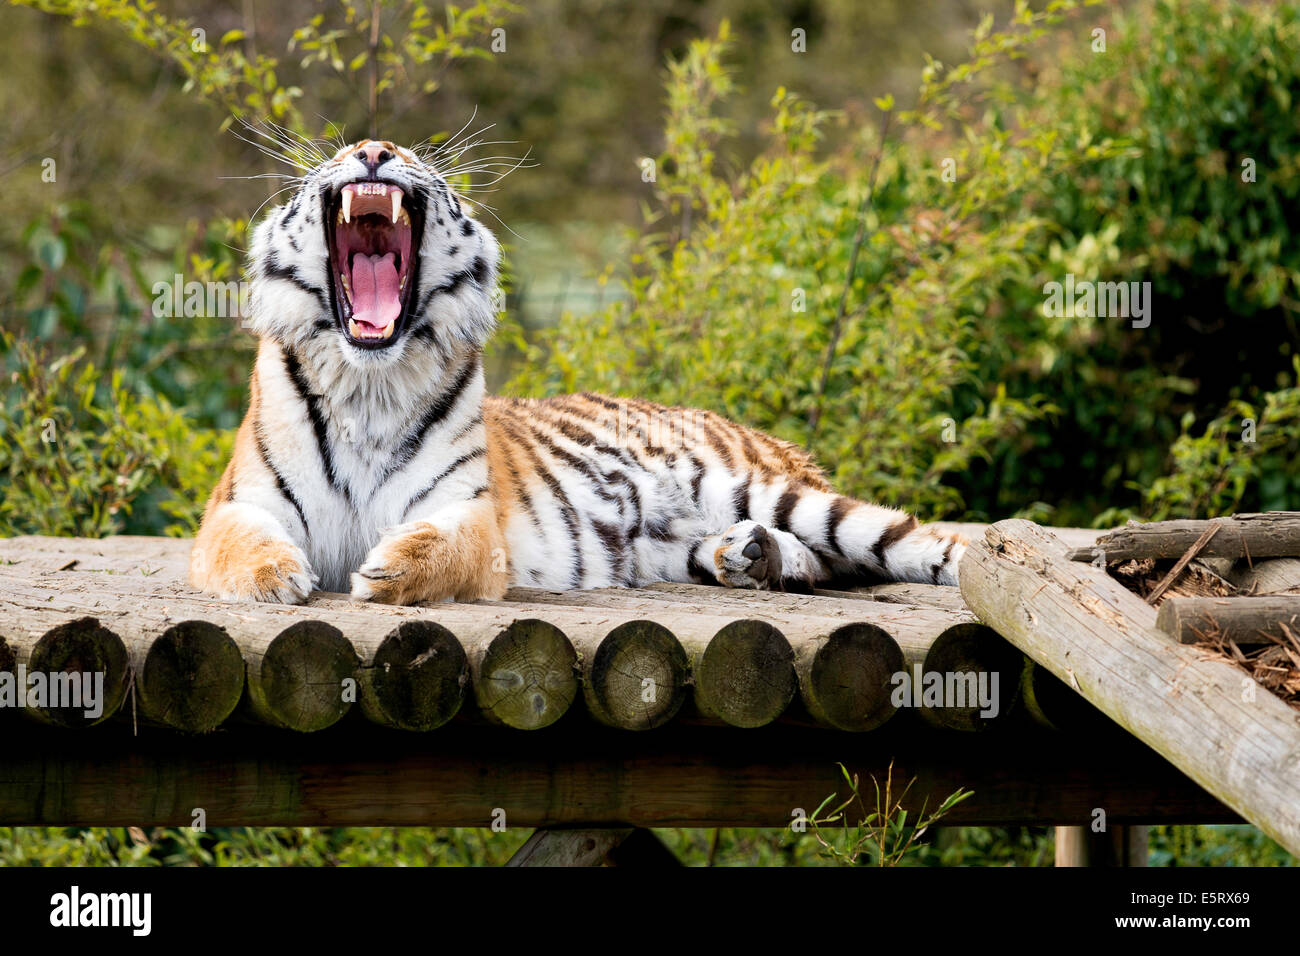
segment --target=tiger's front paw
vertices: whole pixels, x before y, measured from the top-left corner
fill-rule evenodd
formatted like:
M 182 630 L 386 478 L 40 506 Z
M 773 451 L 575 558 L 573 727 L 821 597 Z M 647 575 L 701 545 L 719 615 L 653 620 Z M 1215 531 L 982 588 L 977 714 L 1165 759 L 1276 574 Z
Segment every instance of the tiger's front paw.
M 191 558 L 192 580 L 199 588 L 227 601 L 252 601 L 272 603 L 295 604 L 304 602 L 313 590 L 315 577 L 302 550 L 293 544 L 270 537 L 262 537 L 252 541 L 244 540 L 236 546 L 208 550 L 196 547 Z
M 425 601 L 443 600 L 453 595 L 454 586 L 445 573 L 439 582 L 438 569 L 446 566 L 450 558 L 451 543 L 438 529 L 429 523 L 418 522 L 391 529 L 370 552 L 360 569 L 351 575 L 352 600 L 402 605 Z

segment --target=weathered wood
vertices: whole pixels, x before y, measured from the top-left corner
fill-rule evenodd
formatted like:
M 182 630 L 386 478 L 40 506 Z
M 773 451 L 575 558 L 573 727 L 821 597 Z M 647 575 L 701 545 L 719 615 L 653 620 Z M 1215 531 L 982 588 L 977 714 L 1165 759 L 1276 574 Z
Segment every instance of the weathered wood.
M 943 680 L 945 698 L 941 706 L 923 705 L 917 709 L 923 719 L 937 727 L 965 731 L 986 731 L 1010 719 L 1015 713 L 1024 661 L 1022 653 L 989 627 L 974 621 L 956 623 L 942 630 L 931 640 L 909 649 L 904 641 L 899 642 L 914 672 L 918 664 L 922 675 L 935 675 Z
M 921 606 L 829 596 L 747 591 L 667 583 L 639 590 L 581 591 L 583 601 L 614 603 L 642 600 L 649 595 L 660 601 L 678 601 L 694 615 L 742 609 L 757 618 L 770 620 L 785 632 L 798 656 L 802 639 L 800 628 L 819 618 L 824 625 L 842 621 L 874 625 L 893 639 L 901 649 L 909 682 L 914 683 L 918 665 L 923 674 L 943 674 L 945 685 L 963 691 L 974 680 L 974 686 L 997 684 L 996 707 L 986 707 L 977 702 L 946 700 L 938 707 L 913 702 L 924 718 L 935 725 L 966 731 L 988 729 L 1013 715 L 1024 658 L 991 629 L 984 627 L 963 604 L 959 609 L 948 609 L 932 604 Z M 875 684 L 860 684 L 857 688 L 859 704 L 865 709 L 855 718 L 846 713 L 830 725 L 842 729 L 871 729 L 888 718 L 876 693 L 867 690 Z M 816 682 L 809 684 L 809 668 L 800 684 L 805 706 L 816 719 L 823 720 L 824 706 L 808 700 L 809 693 L 819 693 Z M 898 678 L 892 673 L 885 686 L 892 700 Z M 824 646 L 825 632 L 818 632 L 816 648 Z M 841 652 L 842 648 L 821 652 L 833 655 Z M 898 708 L 891 701 L 889 714 Z
M 867 600 L 904 605 L 934 607 L 956 613 L 970 613 L 957 587 L 908 583 L 891 583 L 867 586 L 848 590 L 815 589 L 814 595 L 833 598 Z
M 1199 553 L 1202 557 L 1236 558 L 1300 557 L 1300 512 L 1268 512 L 1243 514 L 1207 520 L 1181 520 L 1128 525 L 1100 536 L 1093 546 L 1072 549 L 1068 554 L 1072 560 L 1092 562 L 1101 550 L 1107 563 L 1143 558 L 1174 559 L 1181 558 L 1216 521 L 1223 525 Z
M 1095 732 L 1103 726 L 1113 726 L 1108 718 L 1079 693 L 1046 668 L 1027 658 L 1021 679 L 1021 702 L 1032 719 L 1041 726 L 1064 733 L 1078 734 Z
M 9 606 L 0 605 L 0 633 L 12 656 L 12 667 L 0 672 L 0 706 L 16 708 L 21 714 L 62 728 L 83 728 L 107 721 L 120 709 L 126 695 L 130 672 L 128 651 L 120 636 L 101 625 L 95 617 L 72 614 L 47 615 L 32 621 Z
M 741 732 L 726 727 L 670 726 L 648 734 L 630 734 L 577 721 L 526 737 L 502 728 L 458 726 L 455 733 L 378 734 L 354 724 L 289 739 L 254 726 L 194 738 L 109 724 L 90 734 L 71 734 L 24 721 L 5 740 L 0 769 L 0 825 L 190 826 L 201 808 L 208 826 L 489 826 L 504 813 L 506 826 L 749 826 L 783 828 L 844 787 L 837 760 L 870 787 L 872 775 L 883 782 L 892 760 L 894 782 L 916 779 L 903 805 L 914 814 L 926 798 L 931 809 L 960 786 L 975 792 L 944 818 L 951 825 L 1069 825 L 1089 820 L 1093 808 L 1105 807 L 1108 824 L 1239 823 L 1239 818 L 1146 747 L 1120 732 L 1089 734 L 1063 748 L 1049 732 L 964 735 L 938 732 L 911 722 L 892 722 L 875 733 L 848 738 L 819 729 L 772 726 Z
M 1238 563 L 1227 575 L 1230 582 L 1238 588 L 1243 594 L 1253 596 L 1292 592 L 1300 594 L 1300 558 L 1278 558 L 1257 562 L 1251 566 L 1244 562 Z
M 1192 544 L 1177 560 L 1146 597 L 1147 604 L 1155 605 L 1164 593 L 1182 573 L 1195 557 L 1202 552 L 1210 540 L 1224 528 L 1224 522 L 1220 519 L 1209 521 L 1205 528 Z
M 608 827 L 604 828 L 559 829 L 538 828 L 506 863 L 505 867 L 578 867 L 599 866 L 605 863 L 610 853 L 633 833 L 633 827 Z
M 694 699 L 701 712 L 736 727 L 751 728 L 771 723 L 785 712 L 799 689 L 794 666 L 794 651 L 789 640 L 771 623 L 759 620 L 742 619 L 725 622 L 706 642 L 689 641 L 684 644 L 691 657 Z
M 661 623 L 678 635 L 694 664 L 695 694 L 700 710 L 741 726 L 754 726 L 784 698 L 787 689 L 796 685 L 805 709 L 814 720 L 834 729 L 867 731 L 879 726 L 898 709 L 891 701 L 893 675 L 901 671 L 903 658 L 897 642 L 874 621 L 898 622 L 911 610 L 894 606 L 762 592 L 752 607 L 727 589 L 682 585 L 659 585 L 646 589 L 607 589 L 561 592 L 514 588 L 506 597 L 546 604 L 577 602 L 615 614 L 637 614 Z M 737 680 L 727 681 L 723 667 L 705 666 L 705 656 L 720 633 L 727 640 L 751 641 L 767 637 L 772 652 L 747 657 L 752 669 Z M 759 625 L 766 623 L 781 634 L 792 650 L 788 658 L 774 634 Z M 718 646 L 708 664 L 724 661 L 730 652 Z M 928 607 L 920 612 L 948 623 L 952 619 Z M 809 609 L 834 610 L 834 614 L 816 614 Z M 723 634 L 728 623 L 736 626 Z
M 1101 833 L 1095 832 L 1088 826 L 1055 827 L 1055 866 L 1060 867 L 1144 867 L 1148 865 L 1149 827 L 1140 826 L 1111 826 Z
M 579 691 L 577 653 L 571 641 L 556 624 L 535 618 L 525 618 L 503 625 L 495 623 L 485 626 L 486 634 L 472 634 L 466 626 L 458 627 L 458 636 L 467 644 L 475 699 L 480 713 L 490 722 L 519 729 L 533 730 L 549 726 L 569 710 Z
M 186 538 L 139 536 L 114 536 L 100 539 L 71 537 L 20 536 L 11 538 L 0 538 L 0 568 L 20 569 L 25 572 L 42 571 L 92 571 L 150 577 L 159 574 L 182 579 L 187 572 L 193 540 Z
M 23 621 L 40 621 L 49 610 L 85 615 L 129 636 L 133 647 L 141 650 L 177 624 L 202 621 L 222 630 L 238 645 L 243 664 L 217 665 L 218 657 L 209 657 L 209 668 L 223 667 L 222 684 L 244 686 L 245 694 L 239 711 L 245 718 L 304 732 L 322 729 L 339 720 L 352 705 L 346 680 L 356 681 L 357 654 L 336 628 L 296 608 L 267 605 L 242 605 L 191 596 L 182 585 L 128 575 L 48 573 L 21 579 L 6 571 L 0 573 L 0 611 Z M 175 702 L 195 693 L 196 682 L 205 680 L 192 671 L 160 669 L 154 672 L 146 717 L 166 723 L 184 717 Z M 383 639 L 377 624 L 369 620 L 363 623 L 372 645 Z M 225 694 L 218 694 L 211 709 L 214 713 L 225 707 Z M 136 651 L 137 672 L 147 661 L 147 652 Z M 161 682 L 169 676 L 182 682 L 165 689 Z
M 442 726 L 459 711 L 469 679 L 467 654 L 455 634 L 434 621 L 409 620 L 400 623 L 385 635 L 371 655 L 363 659 L 360 671 L 360 701 L 364 717 L 378 724 L 408 731 L 425 732 Z
M 142 633 L 137 629 L 128 642 L 134 676 L 135 708 L 144 719 L 185 733 L 205 733 L 216 729 L 234 712 L 244 691 L 245 665 L 238 645 L 221 626 L 205 620 L 185 620 L 167 624 L 158 632 Z
M 282 728 L 307 733 L 322 730 L 336 723 L 349 711 L 356 697 L 348 692 L 354 690 L 361 662 L 353 646 L 337 627 L 320 620 L 298 620 L 267 641 L 262 635 L 251 637 L 241 644 L 247 668 L 247 691 L 244 702 L 249 714 L 258 721 Z
M 1184 645 L 1217 638 L 1241 645 L 1276 643 L 1287 644 L 1300 655 L 1300 595 L 1274 595 L 1268 596 L 1229 598 L 1171 598 L 1160 607 L 1155 626 Z
M 25 597 L 28 606 L 53 606 L 95 614 L 122 629 L 154 634 L 180 619 L 202 619 L 227 630 L 240 646 L 260 653 L 269 641 L 296 621 L 323 622 L 339 630 L 354 646 L 364 665 L 358 675 L 363 713 L 376 722 L 406 730 L 432 729 L 456 713 L 465 694 L 455 652 L 449 647 L 441 654 L 427 654 L 431 646 L 412 652 L 403 664 L 404 649 L 417 646 L 410 641 L 398 641 L 402 622 L 433 622 L 460 632 L 455 639 L 489 667 L 478 672 L 486 680 L 495 682 L 494 657 L 484 654 L 517 619 L 517 614 L 463 605 L 449 605 L 434 609 L 404 608 L 355 603 L 342 596 L 319 592 L 309 605 L 295 606 L 220 602 L 204 596 L 180 582 L 131 576 L 66 573 L 36 573 L 33 585 L 0 571 L 1 602 Z M 571 662 L 555 661 L 559 673 L 546 669 L 544 659 L 533 661 L 533 677 L 557 694 L 552 703 L 571 700 L 577 686 Z M 551 722 L 563 712 L 552 708 L 542 715 L 519 719 L 520 726 L 531 727 Z M 386 669 L 377 681 L 373 668 L 376 658 Z M 261 710 L 244 708 L 243 714 L 260 720 Z M 591 620 L 592 614 L 575 616 L 579 625 Z M 571 691 L 567 698 L 561 690 L 567 680 Z M 491 696 L 491 685 L 484 685 L 483 691 Z
M 597 642 L 574 641 L 581 657 L 584 699 L 591 717 L 608 726 L 631 730 L 647 730 L 666 724 L 679 710 L 686 698 L 689 681 L 689 663 L 682 645 L 668 628 L 652 620 L 631 620 L 618 624 Z
M 1045 665 L 1128 731 L 1146 742 L 1292 852 L 1300 852 L 1300 715 L 1265 691 L 1244 699 L 1242 674 L 1226 662 L 1206 659 L 1202 652 L 1173 642 L 1155 626 L 1156 611 L 1097 568 L 1072 560 L 1065 546 L 1028 521 L 1013 520 L 996 523 L 964 556 L 959 570 L 962 592 L 971 608 L 1037 662 Z

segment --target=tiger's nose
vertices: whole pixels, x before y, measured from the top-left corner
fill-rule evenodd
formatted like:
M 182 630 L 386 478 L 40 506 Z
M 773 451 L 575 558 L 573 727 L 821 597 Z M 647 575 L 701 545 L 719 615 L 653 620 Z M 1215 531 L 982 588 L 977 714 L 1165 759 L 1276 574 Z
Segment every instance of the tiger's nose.
M 370 143 L 362 147 L 360 151 L 364 157 L 363 161 L 367 167 L 369 172 L 372 176 L 376 174 L 379 167 L 393 157 L 392 153 L 381 144 L 375 143 Z

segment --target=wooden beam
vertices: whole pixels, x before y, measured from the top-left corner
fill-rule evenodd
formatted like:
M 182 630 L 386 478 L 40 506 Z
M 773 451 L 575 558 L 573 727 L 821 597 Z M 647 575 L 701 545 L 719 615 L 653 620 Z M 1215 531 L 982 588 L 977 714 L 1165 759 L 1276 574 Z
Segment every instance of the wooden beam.
M 870 804 L 873 774 L 883 783 L 892 759 L 895 785 L 916 778 L 905 807 L 915 812 L 926 797 L 931 808 L 961 786 L 975 791 L 944 820 L 951 825 L 1077 825 L 1089 822 L 1094 807 L 1105 807 L 1109 824 L 1230 823 L 1240 819 L 1149 749 L 1116 730 L 1067 740 L 1048 732 L 961 735 L 935 731 L 915 721 L 897 721 L 868 736 L 777 726 L 749 730 L 675 725 L 639 735 L 571 721 L 523 737 L 514 730 L 469 725 L 461 720 L 432 734 L 377 734 L 355 715 L 327 732 L 301 736 L 252 727 L 194 738 L 109 724 L 75 735 L 27 722 L 14 724 L 0 764 L 0 825 L 190 826 L 201 809 L 209 826 L 490 826 L 504 814 L 507 827 L 583 826 L 784 827 L 845 787 L 837 762 L 860 775 Z
M 1216 637 L 1243 645 L 1284 643 L 1300 654 L 1300 634 L 1300 595 L 1225 598 L 1171 598 L 1162 605 L 1157 616 L 1156 627 L 1183 644 L 1193 644 Z
M 1030 521 L 1012 520 L 996 523 L 964 556 L 959 570 L 962 592 L 971 608 L 1037 662 L 1044 665 L 1128 731 L 1143 740 L 1293 853 L 1300 853 L 1300 722 L 1295 711 L 1267 691 L 1245 696 L 1241 691 L 1248 678 L 1228 662 L 1208 659 L 1203 653 L 1175 642 L 1155 627 L 1156 611 L 1097 568 L 1071 560 L 1066 547 Z
M 1300 556 L 1300 512 L 1269 512 L 1244 514 L 1207 520 L 1178 520 L 1129 525 L 1101 535 L 1093 545 L 1069 550 L 1069 558 L 1078 561 L 1094 561 L 1098 551 L 1103 552 L 1108 565 L 1132 559 L 1176 559 L 1182 557 L 1216 522 L 1222 525 L 1199 553 L 1202 557 L 1221 558 L 1260 558 Z

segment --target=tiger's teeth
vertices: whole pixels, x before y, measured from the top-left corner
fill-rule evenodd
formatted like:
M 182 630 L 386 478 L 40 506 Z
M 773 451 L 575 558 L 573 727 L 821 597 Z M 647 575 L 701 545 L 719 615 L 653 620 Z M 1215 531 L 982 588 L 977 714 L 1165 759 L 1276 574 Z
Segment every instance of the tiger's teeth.
M 348 327 L 350 335 L 354 338 L 360 338 L 360 328 L 356 321 L 352 319 L 349 319 Z
M 385 340 L 391 338 L 395 327 L 395 321 L 386 326 L 382 334 L 382 338 Z
M 353 194 L 351 189 L 345 188 L 342 193 L 342 215 L 344 223 L 350 223 L 350 215 L 352 196 Z
M 394 188 L 390 194 L 392 210 L 391 215 L 391 221 L 395 224 L 398 220 L 398 216 L 401 209 L 402 192 Z
M 399 214 L 398 220 L 401 224 L 409 226 L 411 225 L 410 218 L 405 208 L 402 208 Z

